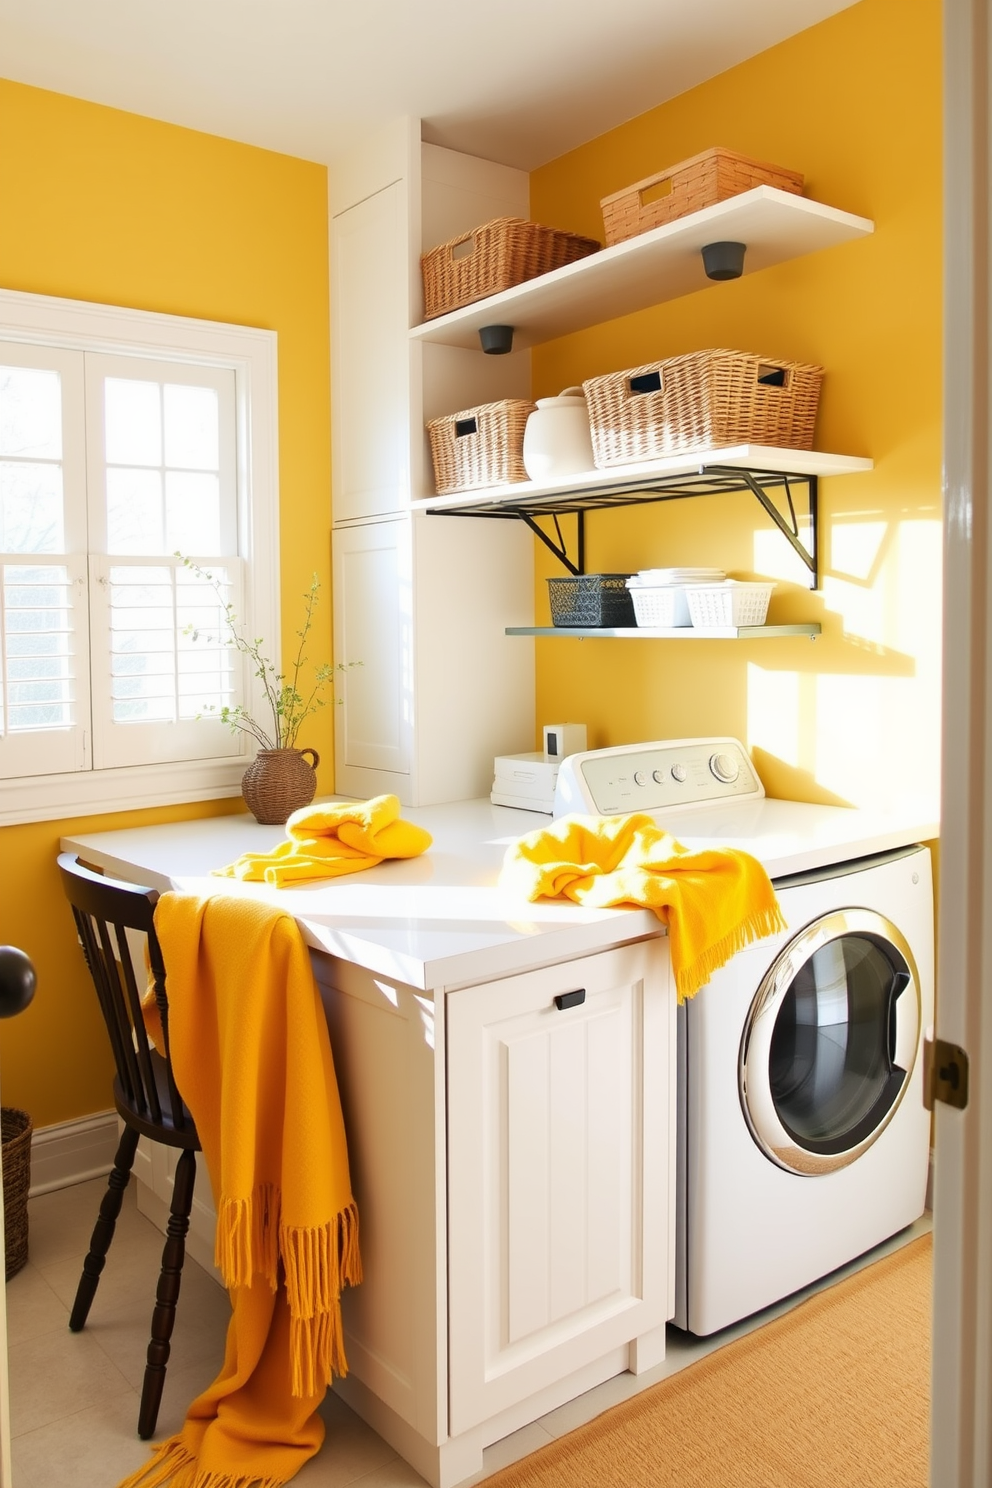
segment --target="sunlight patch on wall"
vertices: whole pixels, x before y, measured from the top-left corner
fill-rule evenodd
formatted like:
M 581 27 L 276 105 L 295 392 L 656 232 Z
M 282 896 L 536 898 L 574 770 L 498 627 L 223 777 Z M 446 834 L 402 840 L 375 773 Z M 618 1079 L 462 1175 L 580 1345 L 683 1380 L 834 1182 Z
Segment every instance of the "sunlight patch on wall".
M 939 709 L 931 709 L 927 718 L 920 710 L 920 692 L 914 678 L 880 677 L 869 674 L 858 676 L 828 675 L 817 677 L 817 744 L 815 778 L 826 789 L 857 806 L 891 810 L 918 807 L 935 814 L 939 792 Z
M 883 541 L 889 529 L 889 523 L 882 521 L 863 522 L 835 522 L 830 528 L 830 565 L 833 575 L 867 583 L 879 558 Z
M 913 661 L 918 675 L 930 672 L 939 661 L 941 626 L 941 525 L 938 519 L 838 524 L 831 531 L 831 569 L 824 575 L 822 590 L 828 609 L 841 617 L 845 635 L 871 643 L 882 655 L 894 651 Z
M 810 571 L 802 559 L 783 535 L 762 512 L 759 519 L 769 525 L 756 530 L 754 534 L 754 573 L 784 583 L 796 584 L 807 590 L 810 582 Z M 804 548 L 808 551 L 810 542 L 810 523 L 800 518 L 797 523 L 797 535 Z M 776 492 L 774 498 L 782 510 L 782 505 Z
M 759 748 L 795 768 L 801 767 L 800 749 L 801 737 L 800 676 L 793 672 L 768 671 L 749 662 L 747 685 L 747 741 L 749 748 Z

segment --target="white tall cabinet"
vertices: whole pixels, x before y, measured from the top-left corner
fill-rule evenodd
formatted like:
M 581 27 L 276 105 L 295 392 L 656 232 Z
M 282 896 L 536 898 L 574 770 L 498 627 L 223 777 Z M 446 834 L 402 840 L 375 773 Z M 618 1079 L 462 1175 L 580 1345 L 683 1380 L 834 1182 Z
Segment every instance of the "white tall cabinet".
M 413 513 L 410 504 L 434 492 L 425 420 L 501 396 L 530 396 L 529 353 L 487 358 L 480 352 L 410 341 L 409 328 L 422 320 L 421 251 L 497 215 L 528 215 L 527 174 L 420 142 L 418 122 L 402 118 L 340 162 L 330 171 L 333 492 L 332 496 L 335 657 L 352 666 L 342 680 L 343 705 L 337 718 L 335 786 L 339 793 L 364 797 L 392 791 L 408 806 L 485 796 L 491 787 L 493 755 L 534 748 L 534 647 L 506 637 L 505 626 L 530 623 L 533 616 L 533 538 L 522 522 L 470 520 Z

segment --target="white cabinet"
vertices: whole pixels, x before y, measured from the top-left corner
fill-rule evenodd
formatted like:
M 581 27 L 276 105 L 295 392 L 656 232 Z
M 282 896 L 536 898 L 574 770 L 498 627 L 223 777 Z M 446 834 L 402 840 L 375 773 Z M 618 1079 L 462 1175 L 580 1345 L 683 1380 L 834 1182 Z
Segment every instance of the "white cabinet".
M 406 278 L 408 270 L 406 193 L 401 181 L 395 181 L 331 219 L 331 278 L 332 370 L 335 435 L 332 448 L 335 522 L 371 518 L 405 510 L 409 499 L 411 377 L 414 360 L 405 329 L 408 310 Z
M 456 1436 L 622 1344 L 662 1326 L 671 1313 L 670 1177 L 667 1140 L 671 1127 L 669 1066 L 671 1006 L 652 964 L 652 949 L 644 945 L 458 992 L 448 1000 L 448 1192 L 450 1432 Z
M 612 1375 L 649 1368 L 664 1355 L 664 1323 L 674 1309 L 674 1006 L 666 939 L 661 936 L 560 965 L 432 995 L 328 957 L 314 959 L 334 1048 L 361 1225 L 364 1282 L 343 1298 L 349 1374 L 335 1389 L 433 1485 L 448 1488 L 481 1469 L 483 1448 Z M 582 1003 L 558 1009 L 554 998 L 584 990 Z
M 530 396 L 529 354 L 490 359 L 460 348 L 413 343 L 408 332 L 423 314 L 419 254 L 428 246 L 492 216 L 527 212 L 527 174 L 420 143 L 418 124 L 402 119 L 331 170 L 332 502 L 336 661 L 356 665 L 340 681 L 344 704 L 336 731 L 335 789 L 359 797 L 394 791 L 405 805 L 421 805 L 488 795 L 494 755 L 534 748 L 533 643 L 523 657 L 505 630 L 533 620 L 533 540 L 520 522 L 469 523 L 413 513 L 411 504 L 434 490 L 424 425 L 429 417 L 513 393 Z
M 532 647 L 519 656 L 506 627 L 531 621 L 533 614 L 533 539 L 521 523 L 475 522 L 420 514 L 342 526 L 333 533 L 335 643 L 338 657 L 360 662 L 344 675 L 336 725 L 336 790 L 362 798 L 392 791 L 407 806 L 486 797 L 492 784 L 493 757 L 533 746 L 534 660 Z

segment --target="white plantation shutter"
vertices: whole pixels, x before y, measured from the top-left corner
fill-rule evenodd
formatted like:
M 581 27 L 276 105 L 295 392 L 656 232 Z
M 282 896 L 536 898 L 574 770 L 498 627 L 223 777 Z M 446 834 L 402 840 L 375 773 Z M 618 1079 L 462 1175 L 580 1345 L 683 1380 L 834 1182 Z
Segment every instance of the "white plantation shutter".
M 91 557 L 91 580 L 94 654 L 107 658 L 107 665 L 93 671 L 94 766 L 106 768 L 142 761 L 159 762 L 225 756 L 234 753 L 238 745 L 219 717 L 220 708 L 234 705 L 240 698 L 241 662 L 228 642 L 221 599 L 241 608 L 241 565 L 237 559 L 196 561 L 215 577 L 216 587 L 174 559 L 152 563 L 148 559 Z
M 88 672 L 85 594 L 86 572 L 85 557 L 67 558 L 60 562 L 32 563 L 6 554 L 0 562 L 0 774 L 9 778 L 83 769 L 85 763 L 85 724 L 88 707 Z
M 87 765 L 88 675 L 88 632 L 86 574 L 86 506 L 82 360 L 79 353 L 0 342 L 0 779 L 81 770 Z
M 244 703 L 258 711 L 250 667 L 231 643 L 222 602 L 230 602 L 247 634 L 264 636 L 267 652 L 278 659 L 278 492 L 276 442 L 276 339 L 271 332 L 0 290 L 0 823 L 237 794 L 252 744 L 220 721 L 221 710 Z M 182 562 L 178 552 L 214 576 L 211 583 Z

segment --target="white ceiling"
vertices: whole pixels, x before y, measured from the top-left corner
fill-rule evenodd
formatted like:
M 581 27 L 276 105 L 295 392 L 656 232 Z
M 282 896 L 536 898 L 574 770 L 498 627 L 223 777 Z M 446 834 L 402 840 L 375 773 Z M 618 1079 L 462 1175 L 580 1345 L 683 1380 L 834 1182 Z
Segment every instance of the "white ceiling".
M 528 170 L 849 6 L 857 0 L 493 0 L 212 0 L 0 0 L 0 71 L 5 77 L 326 163 L 383 119 L 405 113 L 423 118 L 425 139 Z

